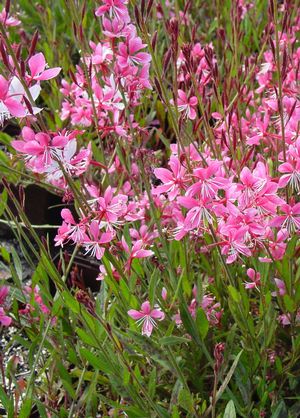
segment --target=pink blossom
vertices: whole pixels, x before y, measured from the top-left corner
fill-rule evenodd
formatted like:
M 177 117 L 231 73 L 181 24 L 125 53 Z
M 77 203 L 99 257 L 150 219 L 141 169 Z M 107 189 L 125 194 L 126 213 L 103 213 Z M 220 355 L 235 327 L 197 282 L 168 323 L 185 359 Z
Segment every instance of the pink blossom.
M 121 68 L 125 68 L 131 65 L 143 65 L 148 64 L 151 60 L 151 55 L 145 52 L 139 52 L 140 50 L 145 48 L 147 45 L 142 43 L 141 37 L 132 37 L 127 40 L 127 42 L 123 42 L 119 44 L 119 49 L 117 59 L 119 64 Z
M 137 241 L 140 240 L 145 244 L 151 245 L 153 243 L 154 239 L 158 237 L 158 233 L 157 231 L 153 232 L 150 232 L 147 226 L 148 225 L 142 225 L 139 230 L 133 229 L 135 228 L 130 228 L 129 233 L 130 231 L 130 235 L 133 241 Z
M 126 214 L 127 208 L 126 202 L 127 204 L 128 197 L 120 193 L 114 196 L 113 190 L 111 186 L 108 186 L 103 195 L 95 198 L 96 206 L 99 218 L 101 221 L 105 221 L 112 224 L 116 224 L 120 223 L 119 218 Z
M 247 282 L 244 284 L 246 289 L 251 289 L 256 288 L 258 291 L 258 287 L 261 285 L 260 278 L 260 273 L 256 272 L 254 269 L 250 268 L 247 271 L 247 276 L 250 278 L 251 282 Z
M 195 119 L 197 114 L 195 109 L 197 105 L 198 101 L 196 96 L 192 96 L 189 99 L 184 91 L 179 89 L 178 92 L 177 104 L 178 110 L 179 112 L 183 112 L 184 116 L 192 120 L 194 120 Z M 174 101 L 172 99 L 170 103 L 174 105 Z
M 156 187 L 153 191 L 154 194 L 167 193 L 170 200 L 174 200 L 181 190 L 184 190 L 187 180 L 186 173 L 186 169 L 182 166 L 177 158 L 171 157 L 169 164 L 171 169 L 171 171 L 164 168 L 157 168 L 153 171 L 156 177 L 163 182 L 163 185 Z
M 130 24 L 126 25 L 123 21 L 118 19 L 119 18 L 108 19 L 105 17 L 103 17 L 102 22 L 104 30 L 103 29 L 103 34 L 109 38 L 115 38 L 132 36 L 136 36 L 136 29 L 134 25 Z
M 11 115 L 17 117 L 24 117 L 27 113 L 25 107 L 21 103 L 21 99 L 23 98 L 22 94 L 13 94 L 9 92 L 10 85 L 11 83 L 5 79 L 1 74 L 0 77 L 0 124 Z
M 102 6 L 101 6 L 97 9 L 95 13 L 97 17 L 103 16 L 107 12 L 110 18 L 114 17 L 121 21 L 125 23 L 129 23 L 130 19 L 126 5 L 127 4 L 127 0 L 102 0 Z
M 5 286 L 1 286 L 0 289 L 0 306 L 3 306 L 7 297 L 7 296 L 9 292 L 9 287 Z
M 156 320 L 160 321 L 164 319 L 165 315 L 160 308 L 156 308 L 152 309 L 149 301 L 145 301 L 141 306 L 141 310 L 139 311 L 132 309 L 128 311 L 128 315 L 135 320 L 136 320 L 138 325 L 142 325 L 142 335 L 147 335 L 145 336 L 150 337 L 152 333 L 154 327 L 156 327 Z
M 277 291 L 272 293 L 273 296 L 276 296 L 278 291 L 279 296 L 284 296 L 286 293 L 286 287 L 284 281 L 281 280 L 277 278 L 274 278 L 275 284 L 277 288 Z
M 39 172 L 43 172 L 48 165 L 52 162 L 53 157 L 55 157 L 58 149 L 62 149 L 69 141 L 69 137 L 62 135 L 58 135 L 51 138 L 49 134 L 41 132 L 35 134 L 33 130 L 26 126 L 22 130 L 22 140 L 13 140 L 12 145 L 17 151 L 27 155 L 26 159 L 33 170 Z
M 30 71 L 30 75 L 27 76 L 28 80 L 30 81 L 34 80 L 39 81 L 48 80 L 53 78 L 57 76 L 61 70 L 61 68 L 57 67 L 45 70 L 46 64 L 45 58 L 43 54 L 44 53 L 37 53 L 29 59 L 28 64 Z
M 75 243 L 80 243 L 84 241 L 87 237 L 86 232 L 86 224 L 84 221 L 76 223 L 72 214 L 70 210 L 65 208 L 61 211 L 61 215 L 63 219 L 63 224 L 58 230 L 58 232 L 54 240 L 56 242 L 55 245 L 57 246 L 61 245 L 62 247 L 64 243 L 71 240 Z
M 114 235 L 111 231 L 100 233 L 100 226 L 99 222 L 93 220 L 87 230 L 89 237 L 86 237 L 84 241 L 83 240 L 83 245 L 86 251 L 85 254 L 89 254 L 99 260 L 103 257 L 105 250 L 104 244 L 111 242 L 114 237 Z
M 161 293 L 162 298 L 165 302 L 167 299 L 167 291 L 165 287 L 163 287 Z
M 0 13 L 0 22 L 4 25 L 10 27 L 16 26 L 20 25 L 21 21 L 11 16 L 6 12 L 5 8 L 4 7 Z
M 1 306 L 0 308 L 0 322 L 2 326 L 6 326 L 6 327 L 11 325 L 12 321 L 12 319 L 4 313 L 6 312 L 4 310 Z
M 196 199 L 191 197 L 185 196 L 180 196 L 177 200 L 180 205 L 188 209 L 188 211 L 184 223 L 185 228 L 189 230 L 196 229 L 200 229 L 203 225 L 204 222 L 212 223 L 212 216 L 209 211 L 210 206 L 207 199 Z
M 237 258 L 241 255 L 248 257 L 252 255 L 251 251 L 245 242 L 246 235 L 247 231 L 247 227 L 241 227 L 237 229 L 232 229 L 234 228 L 230 227 L 222 227 L 220 231 L 225 237 L 224 243 L 222 243 L 222 248 L 221 250 L 222 254 L 227 254 L 227 259 L 225 263 L 230 264 L 237 260 Z
M 221 164 L 217 161 L 214 161 L 209 163 L 208 167 L 204 168 L 197 168 L 193 170 L 193 176 L 196 180 L 194 184 L 187 189 L 187 195 L 192 197 L 196 194 L 200 193 L 201 197 L 204 199 L 213 199 L 217 197 L 218 190 L 226 188 L 226 186 L 230 184 L 229 180 L 219 175 L 220 167 Z
M 273 220 L 272 219 L 269 226 L 285 228 L 289 231 L 290 234 L 296 232 L 300 231 L 300 202 L 293 205 L 285 204 L 284 204 L 280 206 L 280 210 L 285 214 L 283 215 L 275 216 Z
M 151 256 L 155 253 L 151 250 L 147 250 L 144 248 L 144 244 L 142 240 L 136 241 L 130 250 L 129 246 L 126 242 L 124 237 L 122 237 L 121 244 L 126 253 L 130 256 L 129 257 L 125 265 L 126 271 L 129 272 L 131 267 L 132 261 L 135 259 L 137 259 L 146 258 Z

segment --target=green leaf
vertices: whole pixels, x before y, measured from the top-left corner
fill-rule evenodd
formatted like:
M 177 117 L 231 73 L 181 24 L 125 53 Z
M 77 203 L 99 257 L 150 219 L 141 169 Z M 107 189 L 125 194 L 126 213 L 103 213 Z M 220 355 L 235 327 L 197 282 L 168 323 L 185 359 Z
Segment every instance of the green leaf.
M 193 412 L 193 400 L 192 396 L 189 391 L 183 388 L 182 388 L 179 393 L 178 398 L 178 404 L 184 409 L 189 412 Z
M 207 317 L 203 309 L 202 308 L 198 308 L 196 316 L 196 323 L 202 340 L 204 340 L 208 332 L 209 328 L 209 323 L 207 319 Z
M 28 418 L 30 415 L 32 407 L 32 400 L 30 399 L 26 399 L 23 403 L 18 416 L 20 418 Z
M 296 306 L 293 300 L 290 296 L 286 294 L 285 296 L 284 294 L 284 298 L 283 296 L 285 306 L 288 312 L 292 313 L 296 310 Z
M 96 348 L 98 347 L 98 343 L 97 342 L 93 337 L 93 336 L 89 334 L 84 330 L 80 328 L 77 327 L 76 330 L 77 335 L 79 336 L 80 340 L 86 344 Z
M 63 291 L 61 294 L 65 302 L 67 307 L 72 311 L 77 314 L 81 313 L 80 312 L 80 305 L 78 301 L 68 292 L 67 291 Z
M 2 385 L 0 385 L 0 400 L 7 413 L 8 416 L 12 416 L 14 407 L 14 404 L 13 399 L 10 399 L 4 390 Z
M 159 275 L 157 273 L 157 269 L 155 268 L 151 276 L 149 284 L 149 299 L 151 306 L 153 306 L 155 301 L 157 284 L 158 284 Z
M 272 415 L 271 418 L 287 418 L 288 416 L 288 411 L 284 401 L 280 401 Z
M 180 418 L 179 412 L 177 406 L 174 406 L 172 411 L 172 415 L 171 418 Z
M 192 340 L 183 337 L 173 336 L 165 336 L 167 337 L 162 337 L 159 341 L 160 344 L 165 346 L 172 345 L 180 344 L 185 343 L 190 343 L 191 341 Z
M 20 283 L 18 283 L 19 285 L 22 281 L 22 265 L 19 257 L 14 248 L 12 247 L 10 251 L 11 251 L 12 256 L 13 260 L 13 266 L 10 267 L 13 267 L 17 275 L 17 279 Z
M 198 332 L 196 325 L 188 309 L 188 307 L 183 296 L 181 294 L 180 312 L 180 316 L 183 324 L 187 332 L 192 336 L 194 340 L 198 343 L 201 341 Z
M 113 372 L 111 365 L 108 361 L 106 357 L 100 353 L 96 354 L 98 355 L 93 354 L 90 350 L 83 348 L 79 349 L 81 356 L 85 358 L 95 369 L 99 369 L 103 372 L 108 374 Z
M 228 288 L 229 293 L 232 299 L 237 303 L 239 303 L 241 300 L 241 296 L 237 289 L 235 288 L 231 285 L 229 285 Z
M 4 189 L 0 196 L 0 216 L 4 213 L 7 203 L 7 191 L 8 190 Z
M 236 418 L 236 412 L 234 402 L 231 400 L 227 403 L 223 417 L 224 418 Z
M 156 369 L 155 366 L 151 371 L 149 378 L 148 389 L 149 396 L 153 399 L 155 395 L 156 387 L 156 380 L 157 376 Z
M 288 258 L 293 258 L 295 250 L 296 245 L 298 240 L 298 236 L 296 234 L 289 242 L 286 249 L 285 254 Z
M 236 357 L 228 373 L 222 383 L 222 384 L 219 389 L 216 396 L 217 400 L 220 398 L 228 385 L 235 370 L 238 364 L 240 358 L 243 352 L 243 348 Z

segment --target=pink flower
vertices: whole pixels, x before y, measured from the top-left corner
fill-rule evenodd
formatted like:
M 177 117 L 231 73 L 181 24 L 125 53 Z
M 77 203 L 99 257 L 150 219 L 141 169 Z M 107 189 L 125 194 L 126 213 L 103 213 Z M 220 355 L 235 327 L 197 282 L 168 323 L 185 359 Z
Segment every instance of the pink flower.
M 130 19 L 126 5 L 127 4 L 127 0 L 102 0 L 103 5 L 98 8 L 95 13 L 95 15 L 99 17 L 105 15 L 103 14 L 108 13 L 110 18 L 115 17 L 119 20 L 125 23 L 129 23 Z
M 227 254 L 227 259 L 225 263 L 230 264 L 237 260 L 237 258 L 241 255 L 248 257 L 252 255 L 251 251 L 245 243 L 246 235 L 248 228 L 246 227 L 242 227 L 235 229 L 230 225 L 221 229 L 220 232 L 228 238 L 222 243 L 222 251 L 221 249 L 222 254 Z
M 0 304 L 1 306 L 4 305 L 6 298 L 9 292 L 9 287 L 5 286 L 1 286 L 0 289 Z
M 135 228 L 130 228 L 129 232 L 132 239 L 134 241 L 142 240 L 142 241 L 146 246 L 146 244 L 150 245 L 152 244 L 154 239 L 158 237 L 158 233 L 157 231 L 153 232 L 149 232 L 147 225 L 142 225 L 139 230 L 133 229 Z
M 244 283 L 246 289 L 251 289 L 256 288 L 258 291 L 258 287 L 261 285 L 260 278 L 260 273 L 256 272 L 254 269 L 250 268 L 247 271 L 247 275 L 251 280 L 251 282 L 248 282 Z
M 103 34 L 109 38 L 117 38 L 121 37 L 136 36 L 136 31 L 135 26 L 131 24 L 125 25 L 123 21 L 119 20 L 118 18 L 114 18 L 111 20 L 104 17 L 103 16 L 102 22 L 104 30 L 103 29 Z
M 117 194 L 115 197 L 112 187 L 108 186 L 104 193 L 103 197 L 96 197 L 95 201 L 97 204 L 97 210 L 99 217 L 101 221 L 105 221 L 112 224 L 117 224 L 119 223 L 118 219 L 126 213 L 127 209 L 127 204 L 128 197 L 122 194 Z
M 270 222 L 270 226 L 277 227 L 286 228 L 289 232 L 290 234 L 300 230 L 300 201 L 299 203 L 293 205 L 285 204 L 281 205 L 280 210 L 286 215 L 281 215 L 277 216 Z
M 300 191 L 300 158 L 293 164 L 289 162 L 284 163 L 279 166 L 278 171 L 284 174 L 280 177 L 279 182 L 279 187 L 285 187 L 288 183 L 298 194 Z
M 44 172 L 45 168 L 51 164 L 53 157 L 56 156 L 58 149 L 62 149 L 67 144 L 69 140 L 69 136 L 59 135 L 55 136 L 52 138 L 46 133 L 40 132 L 35 135 L 34 131 L 30 128 L 26 126 L 22 130 L 22 140 L 13 140 L 12 145 L 17 151 L 27 155 L 26 159 L 29 163 L 30 168 L 34 171 L 40 172 Z
M 57 67 L 45 70 L 46 64 L 45 58 L 43 54 L 44 53 L 37 53 L 29 59 L 28 64 L 30 71 L 30 75 L 27 75 L 28 80 L 32 81 L 33 80 L 39 81 L 48 80 L 53 78 L 57 76 L 61 70 L 61 68 Z
M 167 291 L 165 287 L 163 287 L 161 292 L 161 296 L 164 301 L 168 300 L 167 299 Z
M 101 281 L 105 279 L 105 278 L 108 274 L 104 265 L 100 265 L 99 268 L 99 273 L 96 279 Z M 115 267 L 110 263 L 111 274 L 118 283 L 120 280 L 121 276 Z
M 24 117 L 27 113 L 25 108 L 20 102 L 24 95 L 18 94 L 13 94 L 9 92 L 11 82 L 7 81 L 1 74 L 0 76 L 0 124 L 2 124 L 4 120 L 10 117 L 10 115 L 17 117 Z
M 4 313 L 6 312 L 4 310 L 1 306 L 0 308 L 0 322 L 2 326 L 10 326 L 12 321 L 12 319 Z
M 277 292 L 280 296 L 284 296 L 286 293 L 286 287 L 284 281 L 281 280 L 277 278 L 274 278 L 275 284 L 278 290 L 275 292 L 272 293 L 272 296 L 277 296 Z
M 195 199 L 191 197 L 185 196 L 180 196 L 177 200 L 180 205 L 188 209 L 189 209 L 186 216 L 184 223 L 184 227 L 189 230 L 196 229 L 200 229 L 205 221 L 212 224 L 212 216 L 209 211 L 209 205 L 206 199 Z
M 62 170 L 61 165 L 63 166 L 64 171 L 68 173 L 69 176 L 74 177 L 78 176 L 84 173 L 87 169 L 90 163 L 91 157 L 91 144 L 89 141 L 87 148 L 81 148 L 77 154 L 77 142 L 75 138 L 67 142 L 67 143 L 64 147 L 60 149 L 57 146 L 55 154 L 56 159 L 51 161 L 51 163 L 46 167 L 43 172 L 47 174 L 47 178 L 49 182 L 54 182 L 62 178 L 64 178 L 64 174 Z
M 86 251 L 85 255 L 89 253 L 93 257 L 99 260 L 103 257 L 105 250 L 104 244 L 111 242 L 115 235 L 110 231 L 100 234 L 100 229 L 99 222 L 95 221 L 92 221 L 88 229 L 89 234 L 90 238 L 87 237 L 83 243 Z
M 179 89 L 178 92 L 177 104 L 179 113 L 180 112 L 184 112 L 184 116 L 192 120 L 194 120 L 195 119 L 197 114 L 196 113 L 195 107 L 197 106 L 198 101 L 196 96 L 193 96 L 188 99 L 187 95 L 184 91 Z M 172 99 L 170 103 L 174 105 L 174 101 Z
M 14 26 L 18 26 L 21 22 L 17 19 L 11 16 L 9 16 L 4 7 L 2 11 L 0 14 L 0 21 L 3 25 L 12 27 Z
M 125 265 L 125 268 L 128 273 L 130 270 L 133 259 L 139 259 L 149 257 L 153 255 L 155 253 L 151 250 L 148 250 L 144 249 L 144 244 L 142 240 L 136 241 L 130 250 L 129 246 L 126 242 L 124 237 L 122 237 L 121 244 L 126 253 L 130 256 L 129 257 Z
M 165 318 L 165 314 L 159 308 L 151 309 L 150 302 L 146 300 L 141 306 L 141 310 L 139 311 L 132 309 L 128 311 L 128 315 L 135 320 L 136 320 L 138 325 L 142 325 L 142 335 L 146 335 L 146 336 L 150 337 L 152 333 L 154 327 L 156 327 L 156 320 L 162 320 Z
M 23 86 L 20 81 L 17 77 L 13 77 L 9 82 L 4 77 L 0 75 L 0 125 L 3 124 L 3 121 L 12 117 L 22 117 L 27 116 L 31 114 L 23 102 L 24 96 L 29 100 L 26 94 Z M 41 89 L 39 85 L 37 84 L 29 88 L 30 94 L 35 101 L 39 95 Z M 32 106 L 32 112 L 34 115 L 40 112 L 42 109 Z
M 58 229 L 58 233 L 55 238 L 55 246 L 62 245 L 67 241 L 71 240 L 75 243 L 80 243 L 84 241 L 87 237 L 86 232 L 86 226 L 84 222 L 76 223 L 72 214 L 70 210 L 65 208 L 61 211 L 61 215 L 63 219 L 63 225 Z
M 187 195 L 192 197 L 196 194 L 200 193 L 201 197 L 204 199 L 212 199 L 216 198 L 218 190 L 226 188 L 226 186 L 230 184 L 229 180 L 216 174 L 220 169 L 220 162 L 214 161 L 209 163 L 208 167 L 204 168 L 198 168 L 193 171 L 193 175 L 197 180 L 193 185 L 189 187 L 187 191 Z
M 169 164 L 170 165 L 171 171 L 167 169 L 163 168 L 157 168 L 153 171 L 156 177 L 163 182 L 163 185 L 156 187 L 153 191 L 154 194 L 158 194 L 167 192 L 168 196 L 171 201 L 175 199 L 176 197 L 184 187 L 187 180 L 186 175 L 186 169 L 182 166 L 177 158 L 171 157 Z
M 132 65 L 143 65 L 148 64 L 151 60 L 150 54 L 143 52 L 138 52 L 148 45 L 142 43 L 141 37 L 133 37 L 128 39 L 127 38 L 127 43 L 123 42 L 119 44 L 119 50 L 117 58 L 118 63 L 122 69 Z

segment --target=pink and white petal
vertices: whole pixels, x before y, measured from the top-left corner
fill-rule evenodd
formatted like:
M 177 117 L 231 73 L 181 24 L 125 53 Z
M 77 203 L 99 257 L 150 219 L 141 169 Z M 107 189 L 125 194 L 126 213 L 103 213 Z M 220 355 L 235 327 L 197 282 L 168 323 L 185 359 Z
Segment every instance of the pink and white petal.
M 189 100 L 189 102 L 190 106 L 196 107 L 195 106 L 197 105 L 198 101 L 196 96 L 192 96 Z
M 157 309 L 153 309 L 150 314 L 151 317 L 155 319 L 163 320 L 165 317 L 165 315 L 161 310 Z
M 125 250 L 127 254 L 130 254 L 130 250 L 128 245 L 124 237 L 125 236 L 122 236 L 121 243 L 124 250 Z
M 34 131 L 30 128 L 25 126 L 22 130 L 22 136 L 25 142 L 36 140 L 35 139 L 35 135 Z
M 138 320 L 144 317 L 145 314 L 142 312 L 135 310 L 132 309 L 127 312 L 129 316 L 135 320 Z
M 145 313 L 143 314 L 146 315 L 150 315 L 151 311 L 151 306 L 149 301 L 146 301 L 142 303 L 141 308 L 141 312 Z
M 40 76 L 34 78 L 37 80 L 42 81 L 52 79 L 54 78 L 60 73 L 61 69 L 60 67 L 55 67 L 44 71 Z
M 61 216 L 65 222 L 70 224 L 75 225 L 76 223 L 70 210 L 66 208 L 63 208 L 61 212 Z
M 21 103 L 14 99 L 10 98 L 7 98 L 4 103 L 8 109 L 12 116 L 19 117 L 24 117 L 27 113 L 27 111 Z
M 68 141 L 68 138 L 64 136 L 57 136 L 53 137 L 52 141 L 52 145 L 55 147 L 62 147 L 66 145 Z
M 24 149 L 24 145 L 27 144 L 23 141 L 19 140 L 13 140 L 11 143 L 12 146 L 16 151 L 24 153 L 25 152 Z
M 42 132 L 38 132 L 40 133 L 37 133 L 35 137 L 38 142 L 43 146 L 48 146 L 50 142 L 50 138 L 48 134 Z
M 154 253 L 153 251 L 149 250 L 144 250 L 142 249 L 135 252 L 135 258 L 144 258 L 152 256 Z
M 150 337 L 152 333 L 153 329 L 153 325 L 150 319 L 150 318 L 147 317 L 144 322 L 143 324 L 142 331 L 142 335 L 147 335 L 145 336 Z
M 45 68 L 46 64 L 46 62 L 43 53 L 37 53 L 29 59 L 28 64 L 29 67 L 31 72 L 31 76 L 34 77 L 41 73 Z
M 102 234 L 99 240 L 99 243 L 102 244 L 110 242 L 113 238 L 114 236 L 112 232 L 106 232 Z
M 6 98 L 9 87 L 9 84 L 7 80 L 1 75 L 0 76 L 0 100 L 4 100 Z
M 196 117 L 196 112 L 194 108 L 190 107 L 189 106 L 189 110 L 188 115 L 189 119 L 194 120 Z
M 279 189 L 280 188 L 282 188 L 286 186 L 289 182 L 291 178 L 291 174 L 286 174 L 282 176 L 281 176 L 278 182 Z
M 294 170 L 293 165 L 287 162 L 282 164 L 278 167 L 278 171 L 281 173 L 292 173 Z
M 30 141 L 24 144 L 24 152 L 25 152 L 32 155 L 37 155 L 41 154 L 44 150 L 44 148 L 41 144 L 36 141 Z
M 94 240 L 97 241 L 98 239 L 99 233 L 100 227 L 99 229 L 99 224 L 96 220 L 92 221 L 90 225 L 89 230 Z
M 168 182 L 173 181 L 173 175 L 171 171 L 164 168 L 156 168 L 154 171 L 155 176 L 163 182 Z

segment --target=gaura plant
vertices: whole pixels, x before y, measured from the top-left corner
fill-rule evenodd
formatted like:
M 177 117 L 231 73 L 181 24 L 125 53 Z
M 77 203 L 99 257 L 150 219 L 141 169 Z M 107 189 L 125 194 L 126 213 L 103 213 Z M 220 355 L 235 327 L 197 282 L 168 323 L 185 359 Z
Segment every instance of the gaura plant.
M 97 2 L 68 0 L 35 1 L 21 0 L 15 4 L 6 3 L 0 15 L 0 102 L 1 225 L 8 226 L 17 239 L 10 247 L 1 244 L 0 320 L 2 337 L 0 403 L 7 417 L 166 417 L 259 418 L 297 417 L 299 412 L 300 298 L 299 240 L 300 220 L 300 84 L 299 5 L 297 1 L 229 0 L 222 2 L 101 0 Z M 32 210 L 26 209 L 28 187 L 33 184 L 59 198 L 60 216 L 46 224 L 31 222 Z M 49 204 L 44 211 L 50 213 L 54 206 Z M 88 277 L 96 265 L 97 274 Z

